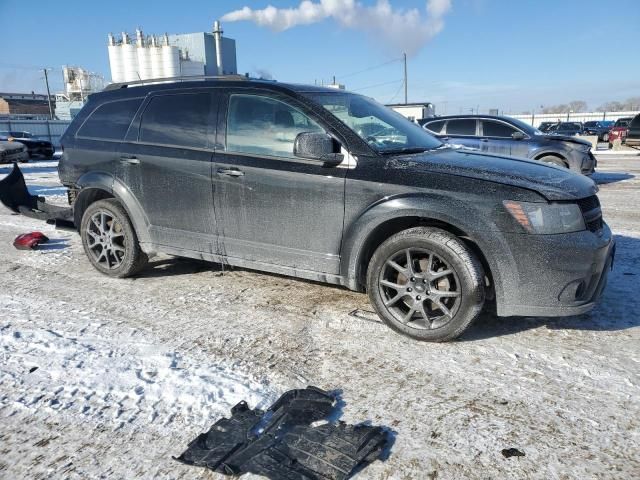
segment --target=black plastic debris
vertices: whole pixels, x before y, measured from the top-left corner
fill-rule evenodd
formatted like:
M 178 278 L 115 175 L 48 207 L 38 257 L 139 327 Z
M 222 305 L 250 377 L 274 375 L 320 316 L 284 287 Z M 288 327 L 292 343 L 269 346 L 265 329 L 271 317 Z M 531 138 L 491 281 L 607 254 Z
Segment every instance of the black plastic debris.
M 338 401 L 335 396 L 316 387 L 287 391 L 266 411 L 250 409 L 243 400 L 231 409 L 231 417 L 218 420 L 209 431 L 198 436 L 176 460 L 189 465 L 203 466 L 227 475 L 241 475 L 248 472 L 279 480 L 341 480 L 346 479 L 380 457 L 389 440 L 387 433 L 382 427 L 363 425 L 348 425 L 343 422 L 316 424 L 326 419 L 336 410 Z
M 507 448 L 509 449 L 504 449 L 501 451 L 502 455 L 506 458 L 514 457 L 514 456 L 518 457 L 522 457 L 526 455 L 525 454 L 524 452 L 516 448 Z
M 28 217 L 46 221 L 69 223 L 73 218 L 73 209 L 68 207 L 63 207 L 47 204 L 44 197 L 30 194 L 26 185 L 23 174 L 17 164 L 14 164 L 12 171 L 4 178 L 0 182 L 0 202 L 15 213 L 20 213 Z

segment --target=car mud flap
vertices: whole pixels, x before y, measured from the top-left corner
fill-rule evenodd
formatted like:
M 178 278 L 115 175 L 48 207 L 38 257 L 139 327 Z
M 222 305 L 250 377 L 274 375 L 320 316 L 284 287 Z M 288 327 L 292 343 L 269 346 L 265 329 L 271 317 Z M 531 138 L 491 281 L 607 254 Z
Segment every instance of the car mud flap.
M 52 205 L 46 203 L 44 197 L 31 195 L 28 190 L 22 172 L 15 163 L 12 170 L 6 177 L 0 181 L 0 202 L 15 213 L 19 213 L 28 217 L 59 225 L 67 226 L 73 222 L 73 208 L 69 207 L 63 207 Z
M 380 457 L 389 442 L 388 433 L 381 427 L 366 425 L 348 425 L 342 422 L 313 425 L 332 415 L 339 406 L 335 395 L 314 387 L 285 392 L 266 412 L 258 409 L 249 409 L 245 402 L 241 402 L 231 409 L 232 416 L 217 421 L 208 432 L 198 436 L 176 460 L 189 465 L 203 466 L 227 475 L 240 475 L 247 473 L 262 475 L 270 479 L 299 480 L 341 480 L 346 479 Z

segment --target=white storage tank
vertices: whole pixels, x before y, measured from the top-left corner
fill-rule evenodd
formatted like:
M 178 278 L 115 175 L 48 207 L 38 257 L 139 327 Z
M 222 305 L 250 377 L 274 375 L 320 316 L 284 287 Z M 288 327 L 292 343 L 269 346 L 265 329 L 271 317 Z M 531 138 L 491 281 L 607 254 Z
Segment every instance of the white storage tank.
M 124 81 L 124 72 L 121 53 L 120 45 L 117 45 L 114 38 L 112 34 L 108 34 L 108 51 L 110 68 L 111 74 L 111 78 L 112 82 L 118 83 Z
M 162 48 L 163 76 L 164 77 L 176 77 L 180 75 L 180 55 L 178 47 L 169 45 L 168 35 L 165 33 Z
M 151 78 L 163 78 L 164 72 L 162 57 L 162 49 L 158 45 L 155 36 L 151 36 L 151 44 L 148 48 L 149 61 Z
M 129 42 L 129 38 L 127 34 L 123 32 L 123 36 L 121 48 L 122 58 L 124 69 L 124 81 L 134 81 L 139 79 L 138 74 L 138 63 L 136 47 Z

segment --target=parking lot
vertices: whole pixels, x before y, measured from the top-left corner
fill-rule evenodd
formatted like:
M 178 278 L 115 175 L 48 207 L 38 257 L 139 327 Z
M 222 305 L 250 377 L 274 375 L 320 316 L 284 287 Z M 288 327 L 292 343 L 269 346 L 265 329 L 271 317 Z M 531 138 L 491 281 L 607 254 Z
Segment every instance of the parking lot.
M 224 270 L 218 265 L 169 257 L 155 258 L 151 266 L 135 279 L 117 280 L 100 275 L 86 260 L 79 237 L 0 209 L 0 341 L 3 356 L 0 362 L 0 478 L 223 478 L 211 472 L 181 465 L 170 457 L 179 455 L 193 439 L 243 398 L 252 406 L 267 406 L 285 390 L 310 385 L 341 392 L 345 421 L 388 426 L 395 440 L 388 460 L 375 462 L 356 478 L 392 479 L 429 478 L 638 478 L 640 474 L 640 316 L 640 155 L 598 155 L 597 181 L 605 218 L 617 236 L 616 264 L 601 304 L 590 314 L 567 318 L 496 318 L 486 313 L 460 340 L 445 344 L 419 343 L 397 335 L 378 321 L 365 295 L 330 286 L 240 269 Z M 57 180 L 56 161 L 40 161 L 21 166 L 34 193 L 62 203 L 65 194 Z M 18 234 L 39 229 L 52 239 L 39 252 L 16 251 L 10 244 Z M 500 452 L 508 447 L 520 449 L 526 456 L 506 458 Z M 0 178 L 10 170 L 1 165 Z

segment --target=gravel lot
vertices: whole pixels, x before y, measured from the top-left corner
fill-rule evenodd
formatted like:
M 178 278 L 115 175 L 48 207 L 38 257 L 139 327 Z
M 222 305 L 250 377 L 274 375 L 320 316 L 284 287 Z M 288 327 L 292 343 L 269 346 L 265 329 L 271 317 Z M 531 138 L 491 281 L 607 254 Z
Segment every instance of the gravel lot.
M 366 296 L 330 286 L 244 270 L 223 271 L 215 264 L 160 257 L 139 278 L 122 280 L 107 279 L 92 268 L 85 257 L 78 236 L 0 210 L 0 478 L 225 478 L 204 470 L 184 466 L 170 459 L 185 450 L 187 443 L 242 399 L 264 407 L 286 390 L 310 384 L 343 393 L 345 421 L 387 425 L 396 435 L 389 460 L 374 463 L 356 477 L 377 479 L 524 478 L 557 479 L 640 478 L 640 156 L 601 155 L 597 175 L 605 217 L 618 238 L 616 265 L 602 303 L 590 314 L 563 319 L 482 317 L 461 340 L 443 345 L 418 343 L 392 333 L 373 316 Z M 35 162 L 21 167 L 35 192 L 61 202 L 64 190 L 59 186 L 54 162 Z M 37 228 L 53 240 L 39 252 L 20 252 L 11 247 L 14 236 Z M 500 450 L 513 447 L 526 452 L 524 457 L 503 458 Z M 1 165 L 0 178 L 10 170 Z

